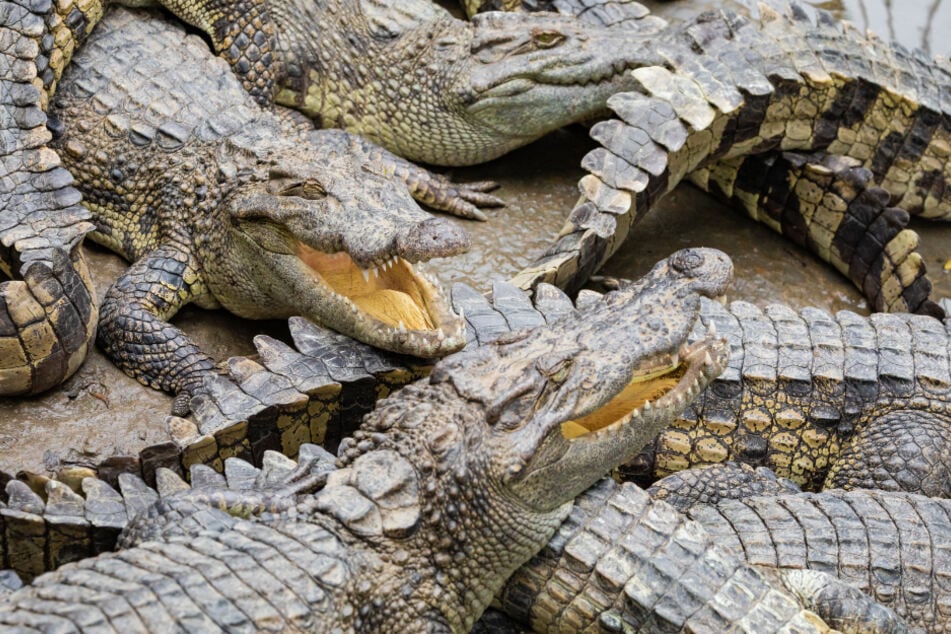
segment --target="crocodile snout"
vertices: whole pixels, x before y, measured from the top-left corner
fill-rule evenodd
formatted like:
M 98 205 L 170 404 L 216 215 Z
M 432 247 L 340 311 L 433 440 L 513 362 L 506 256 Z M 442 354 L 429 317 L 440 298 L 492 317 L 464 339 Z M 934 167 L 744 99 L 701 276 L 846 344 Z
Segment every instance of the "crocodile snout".
M 449 219 L 438 217 L 434 217 L 414 225 L 396 238 L 396 251 L 399 256 L 411 262 L 423 261 L 436 257 L 445 257 L 459 254 L 467 251 L 470 246 L 470 238 L 467 232 Z

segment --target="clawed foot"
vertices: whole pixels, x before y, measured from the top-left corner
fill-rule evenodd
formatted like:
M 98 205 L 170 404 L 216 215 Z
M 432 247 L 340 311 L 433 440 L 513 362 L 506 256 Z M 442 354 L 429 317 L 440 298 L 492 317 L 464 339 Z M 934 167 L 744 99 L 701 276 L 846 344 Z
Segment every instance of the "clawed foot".
M 171 410 L 171 415 L 178 417 L 186 417 L 191 411 L 191 407 L 190 403 L 193 395 L 190 390 L 183 390 L 175 396 Z
M 468 183 L 455 183 L 445 176 L 434 174 L 427 181 L 419 183 L 419 187 L 413 192 L 415 199 L 435 209 L 446 212 L 461 218 L 483 221 L 488 220 L 480 208 L 491 207 L 503 207 L 505 204 L 503 200 L 491 194 L 487 193 L 498 188 L 499 184 L 493 181 L 480 181 Z

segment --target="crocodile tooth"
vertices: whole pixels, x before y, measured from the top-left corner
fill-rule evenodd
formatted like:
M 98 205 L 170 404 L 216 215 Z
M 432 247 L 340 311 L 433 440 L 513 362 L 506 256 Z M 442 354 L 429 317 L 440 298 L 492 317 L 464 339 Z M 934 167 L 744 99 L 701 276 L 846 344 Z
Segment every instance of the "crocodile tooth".
M 708 335 L 712 337 L 717 335 L 716 325 L 714 321 L 710 321 L 709 325 L 708 326 Z
M 653 406 L 652 405 L 650 401 L 651 400 L 646 400 L 640 409 L 645 412 L 651 410 Z
M 369 283 L 370 273 L 371 272 L 367 269 L 361 269 L 361 272 L 364 279 L 366 283 Z
M 401 319 L 398 324 L 398 328 L 399 332 L 404 333 L 406 332 L 406 328 L 404 323 Z
M 713 365 L 713 361 L 711 356 L 709 352 L 705 353 L 704 361 L 704 365 L 708 366 Z

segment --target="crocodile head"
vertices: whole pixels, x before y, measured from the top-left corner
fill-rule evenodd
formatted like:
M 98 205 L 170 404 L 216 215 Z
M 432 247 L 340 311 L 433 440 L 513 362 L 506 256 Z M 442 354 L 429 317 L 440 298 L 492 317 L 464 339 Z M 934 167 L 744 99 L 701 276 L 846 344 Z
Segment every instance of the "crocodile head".
M 557 128 L 604 112 L 607 97 L 634 84 L 628 69 L 662 62 L 648 47 L 654 21 L 640 33 L 585 25 L 573 17 L 549 13 L 516 14 L 494 13 L 476 15 L 471 22 L 456 19 L 428 0 L 408 0 L 402 3 L 362 0 L 358 2 L 287 0 L 297 6 L 292 13 L 278 4 L 271 6 L 292 71 L 279 92 L 278 101 L 312 115 L 322 127 L 341 127 L 362 135 L 411 160 L 443 165 L 467 165 L 489 160 L 528 143 Z M 301 29 L 302 14 L 312 29 Z
M 510 573 L 541 548 L 567 514 L 574 497 L 634 454 L 684 409 L 727 364 L 727 343 L 711 337 L 688 346 L 687 337 L 699 315 L 700 296 L 720 296 L 733 275 L 728 257 L 711 249 L 690 249 L 676 253 L 656 266 L 645 279 L 604 297 L 578 313 L 541 328 L 513 333 L 493 344 L 466 350 L 438 362 L 429 379 L 411 385 L 380 402 L 353 437 L 341 443 L 337 470 L 318 497 L 317 508 L 335 517 L 357 536 L 374 541 L 390 538 L 387 550 L 399 555 L 393 575 L 418 575 L 412 579 L 381 579 L 378 583 L 423 590 L 429 582 L 440 586 L 439 609 L 454 631 L 467 631 L 466 615 L 479 614 Z
M 451 67 L 451 90 L 446 91 L 447 109 L 460 118 L 460 123 L 479 135 L 487 148 L 483 151 L 491 158 L 528 143 L 551 131 L 572 123 L 590 119 L 604 111 L 607 98 L 619 91 L 634 88 L 629 69 L 660 61 L 643 43 L 647 39 L 629 30 L 619 30 L 586 25 L 574 17 L 548 13 L 527 14 L 491 12 L 473 16 L 466 51 L 457 51 Z
M 498 345 L 456 355 L 435 367 L 432 380 L 450 382 L 468 401 L 482 404 L 489 430 L 486 437 L 500 485 L 535 510 L 550 510 L 570 501 L 607 472 L 625 462 L 679 414 L 725 366 L 727 349 L 723 340 L 711 337 L 691 345 L 685 342 L 699 315 L 701 296 L 721 296 L 732 277 L 732 264 L 727 256 L 713 249 L 686 249 L 657 264 L 645 278 L 603 298 L 582 313 L 534 333 L 516 333 Z
M 270 165 L 264 178 L 237 187 L 224 205 L 228 220 L 227 248 L 213 244 L 217 257 L 204 264 L 207 281 L 217 300 L 228 310 L 246 318 L 281 318 L 298 315 L 372 345 L 392 351 L 424 357 L 444 356 L 465 344 L 464 320 L 453 311 L 438 282 L 414 268 L 414 263 L 464 252 L 469 246 L 469 235 L 448 220 L 423 212 L 402 185 L 372 173 L 352 154 L 327 152 L 317 158 L 303 151 L 283 154 Z

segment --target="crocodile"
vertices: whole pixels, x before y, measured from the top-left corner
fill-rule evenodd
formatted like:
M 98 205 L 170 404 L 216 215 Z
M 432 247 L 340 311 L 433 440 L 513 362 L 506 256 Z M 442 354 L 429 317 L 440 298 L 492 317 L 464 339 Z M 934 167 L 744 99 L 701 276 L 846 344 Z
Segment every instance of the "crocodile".
M 895 610 L 908 626 L 935 633 L 950 632 L 951 610 L 945 581 L 951 573 L 951 558 L 944 552 L 951 541 L 951 501 L 903 492 L 830 489 L 817 493 L 803 493 L 765 468 L 753 469 L 747 465 L 729 463 L 684 471 L 656 482 L 647 492 L 656 500 L 663 500 L 702 524 L 719 545 L 741 554 L 746 561 L 758 567 L 788 570 L 811 570 L 834 575 Z
M 600 617 L 617 626 L 607 631 L 674 631 L 657 613 L 679 615 L 698 609 L 699 598 L 647 581 L 656 570 L 646 563 L 654 549 L 662 550 L 667 529 L 699 522 L 706 541 L 738 556 L 766 576 L 776 575 L 839 631 L 915 632 L 948 633 L 949 595 L 946 581 L 951 571 L 947 554 L 951 501 L 902 492 L 828 490 L 820 493 L 793 492 L 770 476 L 762 484 L 769 494 L 738 498 L 728 487 L 741 486 L 740 497 L 760 487 L 748 478 L 731 478 L 717 484 L 731 496 L 714 503 L 693 503 L 679 515 L 667 502 L 677 496 L 658 498 L 655 486 L 646 492 L 632 484 L 605 479 L 576 500 L 572 514 L 549 544 L 511 577 L 495 603 L 504 615 L 539 632 L 571 622 L 584 622 L 607 605 L 617 605 L 618 597 L 635 595 L 638 600 Z M 704 491 L 717 478 L 697 468 L 688 480 Z M 672 581 L 692 574 L 686 566 L 673 564 L 663 570 Z M 616 574 L 632 570 L 641 575 L 641 583 L 619 584 Z M 668 514 L 649 529 L 643 526 L 651 512 Z M 654 613 L 643 610 L 644 594 L 654 600 Z M 682 481 L 670 487 L 674 492 L 687 485 Z M 497 622 L 507 622 L 497 614 Z
M 746 212 L 751 217 L 811 251 L 846 275 L 866 296 L 872 309 L 878 311 L 899 310 L 941 315 L 936 305 L 928 300 L 932 286 L 926 275 L 926 267 L 917 251 L 918 235 L 908 227 L 910 217 L 907 212 L 890 204 L 890 192 L 875 185 L 878 179 L 856 159 L 820 151 L 749 154 L 704 163 L 687 174 L 691 182 Z M 647 8 L 629 0 L 558 0 L 554 2 L 507 1 L 463 3 L 468 14 L 490 10 L 521 11 L 552 11 L 575 16 L 589 25 L 622 27 L 636 37 L 653 34 L 657 28 L 653 22 L 646 28 Z M 893 307 L 895 297 L 903 299 Z
M 949 411 L 951 380 L 949 373 L 949 324 L 927 316 L 877 313 L 866 318 L 844 310 L 833 316 L 814 308 L 793 309 L 777 304 L 762 309 L 745 302 L 733 302 L 729 308 L 707 303 L 701 312 L 704 325 L 730 340 L 732 351 L 729 367 L 687 413 L 661 434 L 643 454 L 622 469 L 626 477 L 642 482 L 693 466 L 733 460 L 766 467 L 809 488 L 868 488 L 906 491 L 951 498 L 948 449 L 951 438 Z
M 304 131 L 255 105 L 226 66 L 210 55 L 204 42 L 163 19 L 119 7 L 109 12 L 62 78 L 50 110 L 51 144 L 73 175 L 97 226 L 91 238 L 135 262 L 108 292 L 102 305 L 98 341 L 123 370 L 146 384 L 179 394 L 174 411 L 184 413 L 202 374 L 213 371 L 214 362 L 167 320 L 190 301 L 206 308 L 223 307 L 243 317 L 270 318 L 301 314 L 380 347 L 425 356 L 440 356 L 462 346 L 462 321 L 449 310 L 436 281 L 415 271 L 412 263 L 468 249 L 468 236 L 455 225 L 424 213 L 390 177 L 395 176 L 430 206 L 470 216 L 480 213 L 472 201 L 490 205 L 499 201 L 483 191 L 487 183 L 459 187 L 360 139 L 339 131 Z
M 271 3 L 269 10 L 289 73 L 278 93 L 278 101 L 306 112 L 321 126 L 339 126 L 361 134 L 411 159 L 440 164 L 479 163 L 534 139 L 547 131 L 595 114 L 610 94 L 640 86 L 656 102 L 688 98 L 667 85 L 667 76 L 648 69 L 662 66 L 673 69 L 673 80 L 692 88 L 686 94 L 698 103 L 673 105 L 688 126 L 644 150 L 644 165 L 625 153 L 641 146 L 617 141 L 615 121 L 594 129 L 595 140 L 608 144 L 603 176 L 614 189 L 600 190 L 596 178 L 583 179 L 582 192 L 598 209 L 579 203 L 561 234 L 594 228 L 598 239 L 607 239 L 625 202 L 653 178 L 667 182 L 647 187 L 639 202 L 627 205 L 635 220 L 687 172 L 695 183 L 733 198 L 737 170 L 731 159 L 777 147 L 824 152 L 814 163 L 821 170 L 850 153 L 871 171 L 862 190 L 865 197 L 884 196 L 913 214 L 945 218 L 948 208 L 944 195 L 948 174 L 946 103 L 938 91 L 906 79 L 915 72 L 948 83 L 948 67 L 871 40 L 877 62 L 850 59 L 866 46 L 853 30 L 836 31 L 828 13 L 818 13 L 823 29 L 820 35 L 797 4 L 786 19 L 765 8 L 761 28 L 729 12 L 670 27 L 632 0 L 613 0 L 465 3 L 467 11 L 518 8 L 539 13 L 478 15 L 467 25 L 424 0 L 401 5 L 365 0 L 359 3 Z M 773 182 L 789 182 L 797 198 L 782 198 L 783 218 L 761 213 L 757 218 L 809 248 L 849 276 L 878 311 L 937 313 L 914 232 L 906 229 L 909 215 L 890 204 L 887 214 L 871 218 L 858 209 L 826 208 L 816 203 L 819 192 L 796 182 L 795 173 L 777 174 L 781 160 L 769 160 Z M 565 236 L 548 254 L 572 252 L 566 277 L 555 275 L 546 258 L 528 268 L 546 268 L 545 280 L 577 287 L 596 267 L 577 269 L 593 261 L 585 245 Z M 670 156 L 672 180 L 655 155 L 679 150 L 693 132 L 708 146 L 708 156 L 690 155 L 683 171 Z M 410 66 L 415 70 L 414 91 L 400 91 L 385 73 Z M 740 120 L 746 138 L 710 140 L 737 125 Z M 595 150 L 584 165 L 597 178 L 603 157 Z M 717 110 L 721 120 L 708 130 L 690 129 Z M 761 122 L 762 144 L 748 119 L 767 114 L 771 117 Z M 637 127 L 639 107 L 627 102 L 633 120 L 620 125 Z M 900 109 L 913 114 L 888 124 L 889 112 Z M 319 25 L 317 38 L 301 31 L 300 23 Z M 424 148 L 420 148 L 419 120 L 428 121 Z M 609 180 L 628 170 L 628 188 Z M 565 60 L 580 57 L 591 61 L 565 69 Z M 850 100 L 859 85 L 868 103 Z M 820 132 L 813 138 L 800 138 L 810 125 Z M 539 277 L 516 277 L 526 289 Z M 576 94 L 579 81 L 584 84 L 586 104 Z M 371 67 L 360 62 L 369 55 L 380 62 Z M 599 199 L 588 195 L 591 186 L 601 192 Z M 836 109 L 852 108 L 843 119 Z M 482 77 L 494 78 L 487 91 Z M 770 89 L 778 101 L 768 106 Z M 762 103 L 744 100 L 748 92 Z M 640 142 L 645 131 L 630 133 Z M 841 78 L 828 86 L 825 76 Z M 657 89 L 642 80 L 649 74 Z M 591 78 L 610 78 L 592 86 Z M 631 78 L 623 69 L 638 67 Z M 602 263 L 610 253 L 596 256 Z
M 288 471 L 287 455 L 296 455 L 302 441 L 312 440 L 336 447 L 341 438 L 352 433 L 355 414 L 368 410 L 381 392 L 385 394 L 405 380 L 428 373 L 429 366 L 414 365 L 324 331 L 303 320 L 293 320 L 292 332 L 298 351 L 265 336 L 256 338 L 261 366 L 245 358 L 230 361 L 235 384 L 218 375 L 196 414 L 202 429 L 182 419 L 169 418 L 171 441 L 145 449 L 137 461 L 111 460 L 98 469 L 103 481 L 79 478 L 92 472 L 84 468 L 66 467 L 60 474 L 61 482 L 25 472 L 6 483 L 8 508 L 0 508 L 5 566 L 12 566 L 27 579 L 60 564 L 110 549 L 130 516 L 156 500 L 139 476 L 119 472 L 131 468 L 167 494 L 183 487 L 179 477 L 191 474 L 195 487 L 220 478 L 212 474 L 220 470 L 240 489 L 261 478 L 259 471 L 234 455 L 264 465 L 265 470 Z M 594 292 L 584 291 L 577 309 L 564 294 L 552 286 L 540 285 L 533 302 L 510 284 L 496 283 L 492 302 L 462 284 L 452 288 L 454 306 L 466 314 L 470 350 L 521 328 L 556 322 L 598 306 Z M 703 301 L 700 322 L 720 324 L 725 310 L 719 303 Z M 734 368 L 737 351 L 751 344 L 720 325 L 731 340 Z M 537 618 L 525 613 L 532 601 L 522 601 L 520 611 L 508 610 L 521 620 Z M 904 316 L 906 323 L 925 323 L 938 321 L 920 316 Z M 623 557 L 636 557 L 644 552 L 642 548 L 628 548 Z M 118 487 L 129 513 L 116 504 L 120 499 L 110 486 Z M 706 328 L 697 325 L 690 338 L 705 337 Z M 772 490 L 787 494 L 792 487 L 787 481 Z M 707 401 L 716 387 L 716 381 L 699 397 Z M 605 592 L 605 585 L 595 575 L 595 592 Z M 871 328 L 869 318 L 847 315 Z M 884 374 L 886 363 L 902 364 L 893 356 L 882 362 Z M 316 449 L 302 448 L 302 462 Z M 83 491 L 85 500 L 76 496 L 68 486 Z M 641 586 L 622 584 L 627 593 Z M 582 599 L 575 603 L 576 609 L 587 609 Z M 806 313 L 819 318 L 820 312 L 810 308 Z M 605 513 L 616 513 L 618 507 L 609 505 Z M 828 339 L 816 344 L 829 349 Z M 550 557 L 543 565 L 555 569 Z M 875 342 L 866 339 L 867 352 Z M 688 409 L 680 419 L 691 417 Z M 933 340 L 921 344 L 931 348 Z
M 507 612 L 492 611 L 478 622 L 472 632 L 523 632 L 525 627 L 538 631 L 578 631 L 580 622 L 610 624 L 640 611 L 641 627 L 724 628 L 737 624 L 736 613 L 728 609 L 731 583 L 753 592 L 765 590 L 757 572 L 738 564 L 692 522 L 676 514 L 666 501 L 653 500 L 630 482 L 622 487 L 606 479 L 577 496 L 571 513 L 539 555 L 517 570 L 493 603 Z M 96 548 L 85 553 L 88 558 L 112 549 L 120 541 L 123 549 L 179 531 L 189 533 L 218 524 L 218 510 L 249 520 L 288 509 L 294 497 L 322 484 L 335 468 L 335 456 L 317 445 L 302 444 L 298 462 L 275 452 L 268 452 L 260 469 L 239 459 L 229 458 L 223 475 L 203 465 L 192 465 L 189 484 L 167 468 L 157 470 L 157 488 L 151 488 L 136 476 L 123 473 L 117 490 L 95 477 L 82 481 L 80 495 L 58 481 L 47 481 L 44 500 L 18 480 L 8 483 L 9 516 L 15 512 L 35 518 L 39 512 L 49 528 L 86 527 Z M 825 620 L 852 619 L 851 626 L 863 625 L 876 632 L 904 631 L 899 616 L 824 573 L 804 576 L 766 571 L 775 589 L 803 589 L 803 600 L 815 604 Z M 708 585 L 691 583 L 691 595 L 713 611 L 690 615 L 691 604 L 674 610 L 664 592 L 672 594 L 671 587 L 657 584 L 653 593 L 637 593 L 637 581 L 646 581 L 655 570 L 669 570 L 673 567 L 690 567 L 695 574 L 708 575 Z M 564 557 L 569 550 L 572 564 L 560 568 L 573 570 L 572 585 L 562 584 L 558 596 L 529 585 L 540 578 L 553 557 Z M 579 599 L 592 592 L 602 593 L 597 607 L 583 605 Z M 591 529 L 600 521 L 617 529 L 613 535 Z M 10 591 L 23 586 L 20 578 L 6 572 Z M 582 563 L 579 554 L 594 545 L 597 551 L 593 559 Z M 616 559 L 631 567 L 625 572 L 610 568 Z M 541 615 L 552 604 L 562 613 L 555 617 Z M 605 609 L 604 596 L 615 596 L 618 603 Z M 751 621 L 745 626 L 769 628 L 768 621 Z M 820 591 L 804 586 L 803 580 L 822 583 Z M 835 606 L 821 606 L 823 598 L 839 601 Z M 761 595 L 759 600 L 767 604 L 776 599 Z M 697 588 L 710 587 L 709 593 L 696 593 Z M 593 576 L 592 560 L 600 573 Z M 717 618 L 716 609 L 728 615 Z M 526 592 L 534 594 L 527 602 Z
M 592 313 L 566 317 L 547 327 L 519 331 L 492 344 L 457 353 L 437 363 L 428 379 L 409 386 L 381 401 L 353 437 L 340 445 L 334 470 L 321 469 L 300 479 L 302 493 L 281 506 L 237 503 L 236 514 L 263 513 L 252 523 L 213 509 L 191 516 L 210 520 L 195 533 L 173 517 L 189 498 L 169 499 L 125 534 L 126 549 L 62 567 L 12 594 L 0 605 L 0 622 L 26 630 L 58 626 L 73 630 L 102 627 L 115 631 L 207 627 L 346 629 L 357 631 L 467 631 L 507 577 L 545 543 L 570 511 L 573 499 L 631 454 L 693 398 L 726 362 L 726 347 L 716 337 L 687 347 L 683 344 L 697 316 L 700 296 L 720 296 L 733 273 L 728 258 L 718 251 L 697 249 L 676 252 L 640 281 L 609 295 Z M 755 577 L 743 611 L 769 625 L 823 632 L 819 619 Z M 150 521 L 157 514 L 169 523 Z
M 80 205 L 81 197 L 59 157 L 46 146 L 50 139 L 45 112 L 65 68 L 105 11 L 103 0 L 14 0 L 4 3 L 0 15 L 0 84 L 3 97 L 3 145 L 0 158 L 4 197 L 0 206 L 0 276 L 11 279 L 0 282 L 0 394 L 36 394 L 59 384 L 77 370 L 95 339 L 99 308 L 80 243 L 93 226 L 91 214 Z M 260 103 L 271 101 L 274 72 L 270 67 L 268 27 L 261 23 L 261 3 L 254 1 L 229 3 L 212 2 L 194 3 L 164 0 L 162 4 L 207 30 L 210 37 Z M 244 29 L 255 29 L 254 37 L 240 39 Z M 142 4 L 144 0 L 129 0 L 129 4 Z

